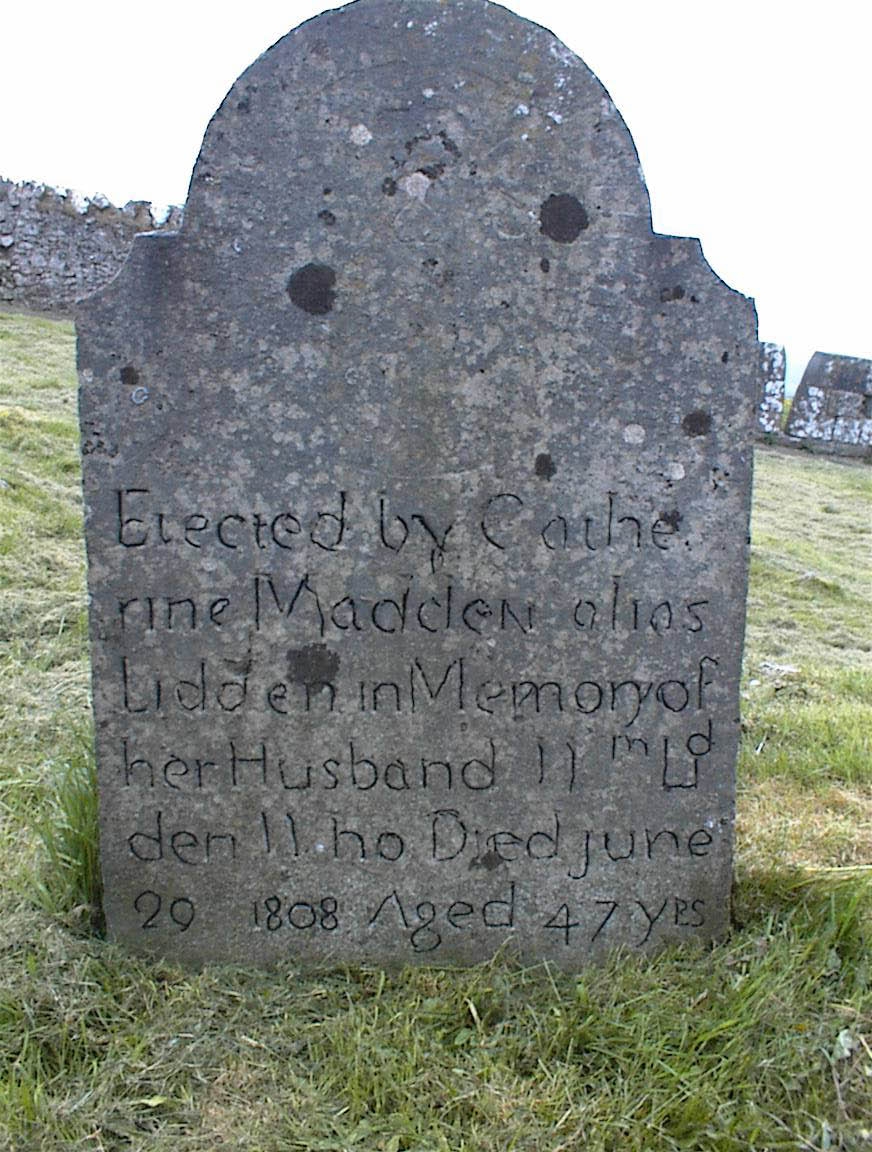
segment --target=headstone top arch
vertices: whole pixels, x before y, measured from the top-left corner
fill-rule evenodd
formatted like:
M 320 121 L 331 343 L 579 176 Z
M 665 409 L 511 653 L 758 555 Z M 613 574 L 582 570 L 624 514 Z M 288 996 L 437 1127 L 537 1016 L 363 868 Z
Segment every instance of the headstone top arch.
M 140 237 L 120 277 L 81 307 L 78 324 L 94 690 L 108 925 L 118 940 L 194 961 L 475 961 L 501 948 L 575 968 L 616 943 L 646 948 L 674 938 L 718 936 L 727 926 L 753 424 L 760 365 L 752 305 L 714 276 L 695 240 L 656 236 L 632 138 L 597 78 L 551 34 L 484 0 L 362 0 L 293 30 L 242 74 L 207 127 L 179 234 Z
M 209 125 L 192 178 L 188 202 L 193 228 L 233 229 L 241 208 L 253 199 L 270 199 L 278 212 L 288 211 L 299 241 L 300 205 L 288 210 L 289 201 L 302 199 L 317 210 L 311 214 L 313 243 L 321 236 L 316 221 L 324 225 L 321 172 L 331 172 L 330 200 L 390 237 L 397 210 L 409 199 L 428 206 L 444 242 L 452 238 L 451 219 L 463 220 L 462 233 L 486 250 L 500 213 L 511 218 L 513 191 L 518 196 L 513 234 L 541 224 L 537 188 L 552 185 L 558 197 L 573 193 L 570 216 L 580 195 L 589 219 L 611 221 L 606 230 L 628 230 L 634 222 L 650 228 L 650 208 L 631 136 L 603 87 L 582 61 L 546 30 L 484 0 L 428 7 L 414 0 L 371 0 L 327 13 L 296 28 L 255 61 L 237 80 Z M 577 227 L 563 217 L 550 227 Z

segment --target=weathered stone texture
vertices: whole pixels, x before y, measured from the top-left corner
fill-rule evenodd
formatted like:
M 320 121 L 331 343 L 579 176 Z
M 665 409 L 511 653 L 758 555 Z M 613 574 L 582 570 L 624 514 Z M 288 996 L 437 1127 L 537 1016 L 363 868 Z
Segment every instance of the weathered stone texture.
M 785 352 L 783 347 L 770 342 L 761 343 L 761 389 L 757 411 L 758 429 L 765 434 L 776 434 L 780 432 L 783 420 L 785 393 Z
M 71 315 L 76 300 L 104 286 L 120 270 L 129 253 L 134 236 L 144 231 L 177 229 L 181 223 L 181 209 L 174 208 L 167 219 L 156 222 L 148 202 L 131 202 L 119 209 L 101 197 L 90 199 L 33 183 L 16 183 L 0 179 L 0 305 L 60 315 Z
M 815 352 L 808 364 L 793 400 L 786 430 L 788 436 L 813 442 L 847 446 L 872 451 L 872 361 L 851 357 Z
M 552 34 L 484 1 L 364 0 L 294 30 L 241 75 L 207 129 L 179 234 L 138 238 L 123 273 L 78 314 L 93 669 L 107 918 L 114 939 L 192 961 L 475 961 L 500 949 L 574 969 L 618 943 L 635 949 L 724 933 L 728 923 L 752 447 L 760 363 L 753 306 L 712 274 L 696 241 L 655 235 L 631 137 L 601 84 Z

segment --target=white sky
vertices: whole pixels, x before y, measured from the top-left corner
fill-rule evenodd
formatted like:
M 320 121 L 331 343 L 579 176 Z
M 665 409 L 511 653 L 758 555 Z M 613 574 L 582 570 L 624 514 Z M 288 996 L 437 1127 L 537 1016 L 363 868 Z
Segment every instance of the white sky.
M 868 126 L 872 105 L 871 6 L 864 0 L 659 0 L 513 0 L 506 6 L 550 28 L 586 62 L 607 88 L 635 138 L 651 196 L 655 230 L 701 238 L 710 265 L 729 284 L 757 300 L 761 338 L 787 345 L 789 378 L 794 386 L 812 350 L 872 358 L 872 135 Z M 160 204 L 183 202 L 205 126 L 233 81 L 256 56 L 296 24 L 329 6 L 313 0 L 249 0 L 219 6 L 214 0 L 76 5 L 70 0 L 6 4 L 1 21 L 3 103 L 0 112 L 0 175 L 106 194 L 115 204 L 141 198 Z

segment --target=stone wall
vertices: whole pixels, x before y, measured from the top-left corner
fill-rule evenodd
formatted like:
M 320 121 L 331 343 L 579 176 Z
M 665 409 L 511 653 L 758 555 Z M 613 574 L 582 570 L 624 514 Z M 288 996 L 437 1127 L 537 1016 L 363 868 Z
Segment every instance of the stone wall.
M 135 234 L 146 231 L 179 229 L 183 210 L 174 207 L 165 219 L 156 218 L 149 202 L 130 202 L 120 209 L 101 196 L 89 199 L 68 190 L 60 190 L 33 183 L 14 183 L 0 178 L 0 306 L 65 316 L 71 314 L 75 300 L 100 288 L 115 276 L 126 259 Z

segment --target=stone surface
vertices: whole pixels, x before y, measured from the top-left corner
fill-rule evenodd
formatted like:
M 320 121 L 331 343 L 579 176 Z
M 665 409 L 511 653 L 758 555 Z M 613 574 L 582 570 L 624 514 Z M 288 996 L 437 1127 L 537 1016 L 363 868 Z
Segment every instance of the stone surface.
M 638 950 L 727 929 L 753 428 L 760 367 L 753 306 L 712 274 L 696 240 L 655 236 L 633 142 L 607 94 L 587 68 L 549 33 L 491 4 L 363 1 L 294 30 L 242 74 L 207 129 L 179 234 L 138 237 L 123 273 L 78 314 L 93 669 L 107 918 L 114 939 L 190 961 L 473 962 L 500 950 L 574 969 L 616 944 Z
M 780 433 L 783 419 L 785 394 L 785 352 L 783 347 L 770 342 L 760 344 L 761 354 L 761 388 L 757 411 L 758 430 L 766 434 L 775 434 Z
M 810 441 L 845 445 L 872 451 L 872 361 L 851 357 L 815 352 L 806 368 L 792 404 L 786 431 L 788 436 Z
M 0 306 L 30 310 L 64 316 L 71 316 L 76 300 L 104 286 L 121 269 L 136 234 L 156 229 L 175 229 L 181 224 L 181 209 L 173 208 L 166 219 L 156 219 L 150 203 L 133 201 L 118 209 L 102 196 L 89 199 L 69 190 L 60 190 L 33 183 L 16 183 L 0 179 Z

